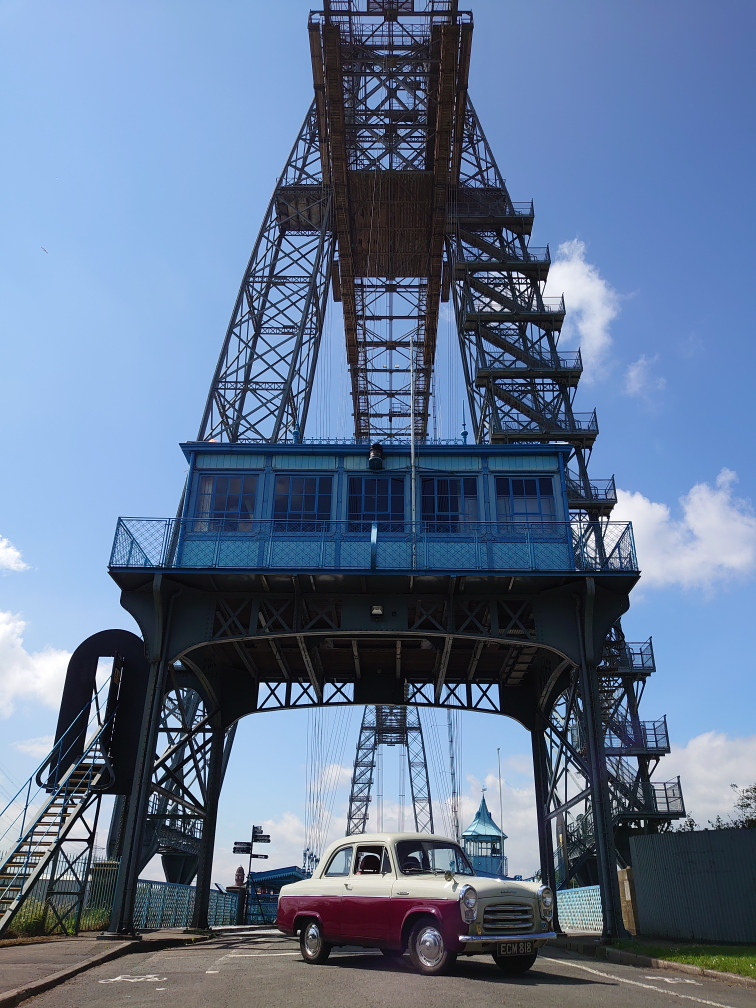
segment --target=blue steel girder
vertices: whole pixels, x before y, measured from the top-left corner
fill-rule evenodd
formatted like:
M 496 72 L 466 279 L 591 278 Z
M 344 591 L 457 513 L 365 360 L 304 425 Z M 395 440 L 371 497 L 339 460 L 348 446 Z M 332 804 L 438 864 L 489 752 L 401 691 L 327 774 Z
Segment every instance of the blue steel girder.
M 235 441 L 248 440 L 275 441 L 295 437 L 305 426 L 321 337 L 332 262 L 331 195 L 322 175 L 316 108 L 312 104 L 269 205 L 243 279 L 214 376 L 197 440 Z

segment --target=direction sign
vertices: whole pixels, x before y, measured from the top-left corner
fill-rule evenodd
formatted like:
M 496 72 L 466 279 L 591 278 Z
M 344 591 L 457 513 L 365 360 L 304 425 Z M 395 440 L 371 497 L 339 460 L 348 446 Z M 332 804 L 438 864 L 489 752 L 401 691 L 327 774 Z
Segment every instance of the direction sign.
M 256 834 L 253 839 L 253 843 L 257 844 L 258 843 L 270 843 L 271 839 L 270 835 L 266 835 Z
M 262 859 L 269 859 L 269 855 L 255 854 L 254 853 L 250 855 L 251 858 Z
M 252 850 L 252 844 L 249 842 L 234 842 L 233 851 L 234 854 L 250 854 Z

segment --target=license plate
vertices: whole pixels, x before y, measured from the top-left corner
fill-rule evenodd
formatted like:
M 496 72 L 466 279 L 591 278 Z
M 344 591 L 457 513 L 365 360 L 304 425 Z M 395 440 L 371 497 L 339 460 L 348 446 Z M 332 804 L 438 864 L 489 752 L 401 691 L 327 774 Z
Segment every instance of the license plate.
M 512 942 L 498 943 L 498 956 L 515 956 L 533 954 L 534 950 L 533 941 L 516 941 Z

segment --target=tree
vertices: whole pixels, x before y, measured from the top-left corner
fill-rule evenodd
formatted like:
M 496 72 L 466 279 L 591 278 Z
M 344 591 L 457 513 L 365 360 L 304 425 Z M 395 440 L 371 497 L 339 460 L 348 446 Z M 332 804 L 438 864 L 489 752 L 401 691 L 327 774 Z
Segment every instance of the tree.
M 734 784 L 730 785 L 737 795 L 735 805 L 736 815 L 732 822 L 732 825 L 740 828 L 756 828 L 756 783 L 742 789 Z

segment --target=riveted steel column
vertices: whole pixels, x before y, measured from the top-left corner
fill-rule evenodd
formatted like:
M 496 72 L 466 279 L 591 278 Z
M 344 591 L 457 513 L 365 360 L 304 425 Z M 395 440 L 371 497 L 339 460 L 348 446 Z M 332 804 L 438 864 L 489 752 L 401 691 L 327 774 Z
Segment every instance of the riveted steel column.
M 604 733 L 599 700 L 593 628 L 595 593 L 595 580 L 589 577 L 586 581 L 586 589 L 582 607 L 580 598 L 576 599 L 581 649 L 581 664 L 579 672 L 579 688 L 583 704 L 588 762 L 591 778 L 593 823 L 603 918 L 603 940 L 609 942 L 621 938 L 630 937 L 623 924 L 617 869 L 618 865 L 614 837 L 614 828 L 604 747 Z
M 136 771 L 123 834 L 123 844 L 110 922 L 107 930 L 97 937 L 104 939 L 121 939 L 125 937 L 137 937 L 133 921 L 138 875 L 141 868 L 141 851 L 151 787 L 151 777 L 160 718 L 166 673 L 165 662 L 156 660 L 151 665 L 147 691 L 147 700 L 136 762 Z
M 204 807 L 205 817 L 203 821 L 201 844 L 198 863 L 195 898 L 191 927 L 204 930 L 209 928 L 208 913 L 214 848 L 216 831 L 217 811 L 223 777 L 224 749 L 224 731 L 217 723 L 213 729 L 210 747 L 207 784 Z M 216 721 L 221 720 L 216 715 Z
M 541 875 L 542 883 L 549 886 L 556 895 L 556 888 L 552 831 L 550 821 L 546 818 L 548 813 L 548 757 L 545 736 L 543 730 L 533 729 L 531 733 L 538 834 Z M 560 932 L 555 894 L 554 909 L 553 930 Z

